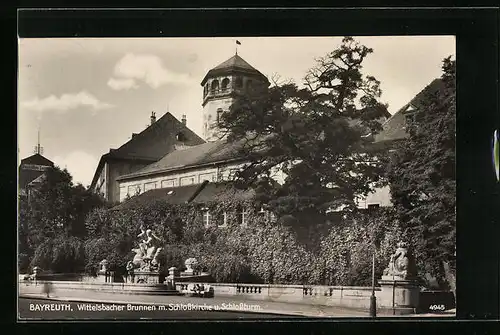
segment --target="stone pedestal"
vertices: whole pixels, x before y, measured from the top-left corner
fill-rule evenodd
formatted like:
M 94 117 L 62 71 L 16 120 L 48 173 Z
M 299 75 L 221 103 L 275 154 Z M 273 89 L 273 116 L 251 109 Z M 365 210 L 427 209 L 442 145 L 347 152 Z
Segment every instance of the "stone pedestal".
M 160 276 L 159 272 L 153 271 L 134 271 L 133 276 L 133 282 L 139 284 L 159 284 L 159 280 Z
M 377 302 L 378 306 L 386 308 L 393 309 L 394 314 L 409 314 L 416 313 L 419 303 L 419 296 L 420 288 L 417 282 L 418 281 L 399 278 L 394 276 L 382 276 L 382 278 L 379 282 L 381 289 L 380 293 L 377 297 Z

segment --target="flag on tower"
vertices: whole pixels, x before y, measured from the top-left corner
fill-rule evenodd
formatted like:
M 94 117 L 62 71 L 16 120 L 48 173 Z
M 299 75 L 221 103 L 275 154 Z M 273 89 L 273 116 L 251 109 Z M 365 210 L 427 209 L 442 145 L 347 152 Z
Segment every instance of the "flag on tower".
M 236 44 L 239 45 L 241 45 L 241 42 L 237 40 L 236 39 Z

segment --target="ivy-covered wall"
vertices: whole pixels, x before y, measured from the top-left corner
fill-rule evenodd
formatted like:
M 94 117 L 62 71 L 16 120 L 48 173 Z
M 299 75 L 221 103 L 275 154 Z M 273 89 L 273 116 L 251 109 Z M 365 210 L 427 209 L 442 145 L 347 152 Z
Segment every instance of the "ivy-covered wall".
M 191 204 L 173 205 L 158 202 L 131 209 L 116 211 L 99 209 L 92 212 L 87 219 L 88 236 L 85 245 L 86 271 L 95 272 L 100 261 L 105 258 L 110 262 L 110 267 L 119 273 L 124 272 L 126 262 L 132 259 L 134 254 L 131 249 L 137 247 L 137 237 L 141 224 L 151 229 L 164 241 L 163 263 L 166 269 L 173 266 L 183 269 L 185 260 L 190 257 L 196 257 L 202 269 L 211 273 L 217 282 L 343 285 L 370 285 L 372 250 L 376 255 L 376 276 L 380 277 L 401 234 L 391 216 L 391 209 L 381 209 L 368 214 L 365 210 L 356 214 L 355 219 L 347 220 L 340 219 L 327 222 L 309 222 L 308 233 L 309 241 L 304 239 L 304 230 L 284 218 L 270 221 L 270 216 L 260 212 L 260 208 L 254 208 L 251 201 L 237 203 L 228 201 L 209 204 Z M 214 224 L 206 228 L 202 213 L 209 209 L 213 219 L 224 212 L 228 214 L 227 227 L 218 227 Z M 245 207 L 247 224 L 242 226 L 236 215 Z M 311 235 L 311 231 L 317 231 L 316 236 Z M 323 228 L 314 230 L 317 224 Z

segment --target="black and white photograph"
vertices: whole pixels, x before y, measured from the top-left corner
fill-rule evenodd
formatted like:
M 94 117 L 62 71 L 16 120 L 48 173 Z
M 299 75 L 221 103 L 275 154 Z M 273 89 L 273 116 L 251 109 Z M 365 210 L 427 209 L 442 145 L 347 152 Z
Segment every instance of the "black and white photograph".
M 398 36 L 265 36 L 117 38 L 18 38 L 18 319 L 24 321 L 55 320 L 178 320 L 352 318 L 456 317 L 456 197 L 456 58 L 455 35 Z

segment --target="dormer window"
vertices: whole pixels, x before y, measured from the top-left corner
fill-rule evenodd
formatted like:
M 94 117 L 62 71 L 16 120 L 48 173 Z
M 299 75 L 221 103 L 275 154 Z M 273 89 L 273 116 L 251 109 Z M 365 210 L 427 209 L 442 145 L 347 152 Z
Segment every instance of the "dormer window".
M 185 136 L 182 132 L 178 132 L 180 133 L 177 133 L 176 138 L 177 141 L 184 142 L 185 140 Z
M 406 126 L 408 126 L 412 124 L 416 121 L 416 117 L 417 109 L 414 105 L 410 104 L 403 113 L 405 116 L 405 120 Z

